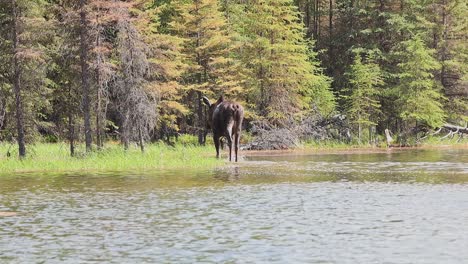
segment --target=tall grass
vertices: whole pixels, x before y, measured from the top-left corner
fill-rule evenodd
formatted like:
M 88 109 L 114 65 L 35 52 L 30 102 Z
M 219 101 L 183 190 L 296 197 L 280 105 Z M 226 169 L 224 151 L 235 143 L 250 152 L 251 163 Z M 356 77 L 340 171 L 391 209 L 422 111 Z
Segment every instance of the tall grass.
M 355 140 L 349 143 L 346 143 L 342 141 L 334 140 L 311 140 L 302 142 L 300 148 L 305 149 L 327 150 L 342 149 L 352 149 L 387 148 L 386 141 L 380 136 L 377 144 L 370 144 L 367 140 L 360 143 Z M 419 141 L 413 138 L 407 142 L 409 146 L 416 147 L 428 148 L 433 147 L 463 147 L 468 146 L 468 137 L 462 138 L 460 139 L 458 135 L 451 138 L 443 138 L 440 136 L 430 136 Z M 392 145 L 394 147 L 398 147 L 401 145 L 397 142 L 393 142 Z
M 371 148 L 382 147 L 384 146 L 377 145 L 373 145 L 366 142 L 359 144 L 358 142 L 354 142 L 348 143 L 342 141 L 336 140 L 308 140 L 310 141 L 305 141 L 301 143 L 301 148 L 306 149 L 328 150 L 337 149 L 345 149 L 366 148 Z
M 189 168 L 213 168 L 222 164 L 222 161 L 215 159 L 214 150 L 212 146 L 179 145 L 173 147 L 160 143 L 147 145 L 143 154 L 138 147 L 134 146 L 125 152 L 120 145 L 114 144 L 107 145 L 103 150 L 96 151 L 86 154 L 84 152 L 84 146 L 79 146 L 75 157 L 70 156 L 67 144 L 63 143 L 50 144 L 40 143 L 28 146 L 28 156 L 21 160 L 17 158 L 17 151 L 15 146 L 4 144 L 0 144 L 0 174 L 10 174 L 15 172 L 56 171 L 80 171 L 84 170 L 99 171 L 137 170 L 158 169 Z M 7 157 L 6 155 L 9 149 L 11 156 Z

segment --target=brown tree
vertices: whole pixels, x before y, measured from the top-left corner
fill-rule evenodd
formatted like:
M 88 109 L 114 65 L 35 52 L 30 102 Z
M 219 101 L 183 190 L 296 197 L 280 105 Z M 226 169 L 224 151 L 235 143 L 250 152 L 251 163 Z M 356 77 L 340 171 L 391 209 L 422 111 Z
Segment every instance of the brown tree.
M 80 12 L 80 54 L 81 74 L 82 96 L 82 106 L 84 118 L 84 122 L 86 151 L 88 152 L 92 150 L 92 138 L 90 106 L 90 83 L 89 79 L 90 77 L 88 61 L 89 45 L 88 20 L 87 15 L 88 13 L 86 3 L 87 5 L 87 0 L 80 0 L 80 6 L 79 4 Z
M 12 0 L 12 34 L 13 56 L 13 67 L 14 71 L 13 78 L 15 98 L 16 114 L 17 136 L 18 145 L 19 149 L 19 157 L 25 157 L 26 155 L 25 140 L 24 127 L 23 108 L 21 90 L 21 73 L 22 69 L 19 60 L 19 38 L 20 30 L 18 25 L 20 17 L 19 11 L 16 0 Z

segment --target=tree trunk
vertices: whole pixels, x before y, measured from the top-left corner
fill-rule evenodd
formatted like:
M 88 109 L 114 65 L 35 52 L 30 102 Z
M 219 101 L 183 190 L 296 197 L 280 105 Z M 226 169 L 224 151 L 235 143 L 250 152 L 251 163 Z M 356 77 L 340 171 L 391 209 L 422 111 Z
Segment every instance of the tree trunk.
M 4 124 L 6 113 L 6 101 L 5 96 L 1 90 L 0 88 L 0 132 L 2 129 Z
M 333 62 L 334 61 L 333 56 L 334 58 L 333 49 L 333 44 L 332 40 L 333 36 L 333 0 L 329 0 L 329 34 L 328 43 L 329 47 L 328 50 L 328 55 L 329 63 Z
M 447 73 L 446 68 L 447 55 L 448 27 L 446 9 L 448 8 L 445 0 L 444 0 L 442 4 L 442 15 L 443 35 L 442 34 L 443 43 L 441 53 L 441 60 L 442 64 L 441 71 L 441 82 L 444 87 L 445 91 L 446 91 L 448 85 L 447 82 L 446 77 Z
M 129 117 L 127 112 L 123 117 L 120 134 L 121 134 L 121 142 L 124 146 L 124 150 L 128 150 L 129 146 L 129 132 L 128 123 Z
M 454 132 L 466 134 L 468 134 L 468 126 L 463 127 L 450 124 L 444 124 L 442 127 L 451 131 Z
M 142 133 L 142 129 L 140 125 L 138 130 L 139 136 L 139 143 L 142 154 L 144 151 L 144 143 Z
M 88 55 L 88 25 L 85 8 L 86 0 L 80 0 L 80 56 L 81 70 L 82 92 L 82 102 L 84 118 L 85 138 L 86 152 L 90 152 L 92 149 L 92 135 L 90 119 L 90 102 L 89 93 L 90 89 L 89 78 Z
M 359 144 L 361 144 L 362 128 L 360 121 L 358 124 L 358 140 Z M 358 120 L 361 120 L 361 116 L 359 113 L 358 118 Z
M 203 139 L 204 139 L 204 127 L 202 96 L 203 96 L 201 91 L 197 91 L 197 105 L 198 127 L 198 142 L 200 145 L 204 145 Z M 196 48 L 199 48 L 201 45 L 200 41 L 201 39 L 200 26 L 200 22 L 198 21 L 197 20 L 196 25 L 197 29 Z M 197 81 L 198 85 L 202 85 L 202 74 L 201 72 L 197 72 Z M 203 67 L 202 63 L 201 56 L 197 50 L 197 62 L 198 66 Z M 199 10 L 199 6 L 200 2 L 196 1 L 195 2 L 195 9 L 193 13 L 198 14 Z
M 22 158 L 26 156 L 25 140 L 24 125 L 23 108 L 21 90 L 21 70 L 20 63 L 18 59 L 19 38 L 18 25 L 18 18 L 19 16 L 17 7 L 16 0 L 12 0 L 13 10 L 13 27 L 12 38 L 13 48 L 14 56 L 13 54 L 14 80 L 14 88 L 15 98 L 16 112 L 17 134 L 17 138 L 19 150 L 19 157 Z
M 199 125 L 198 138 L 198 142 L 200 145 L 204 145 L 204 125 L 203 110 L 202 97 L 202 93 L 199 91 L 197 92 L 198 96 L 198 112 L 197 110 Z
M 96 114 L 96 144 L 98 149 L 101 149 L 103 145 L 102 143 L 101 132 L 101 96 L 100 87 L 98 87 L 97 95 Z M 99 81 L 99 73 L 97 73 L 97 77 Z
M 70 154 L 72 157 L 75 156 L 75 148 L 74 141 L 75 135 L 74 124 L 73 115 L 70 110 L 70 112 L 68 116 L 68 124 L 69 136 L 69 140 Z
M 361 143 L 362 129 L 362 127 L 360 123 L 358 125 L 358 141 L 360 145 Z
M 329 35 L 331 38 L 333 29 L 333 22 L 332 24 L 333 20 L 332 21 L 333 17 L 333 0 L 329 0 Z
M 310 11 L 311 13 L 310 6 L 310 0 L 306 0 L 305 7 L 305 18 L 306 34 L 306 38 L 311 38 L 312 34 L 311 35 L 312 31 L 310 28 L 310 22 L 311 18 Z
M 68 138 L 69 142 L 70 156 L 75 156 L 75 123 L 74 119 L 73 110 L 72 103 L 70 102 L 72 99 L 72 86 L 70 83 L 68 86 L 68 101 L 67 105 L 68 119 Z
M 317 46 L 319 46 L 321 31 L 320 33 L 321 27 L 321 15 L 320 4 L 320 0 L 317 0 L 317 31 L 316 38 Z
M 97 61 L 96 76 L 97 89 L 96 110 L 96 144 L 98 149 L 101 149 L 103 144 L 102 145 L 101 132 L 101 102 L 102 82 L 100 74 L 101 66 L 101 60 L 98 55 Z M 97 14 L 96 19 L 97 29 L 96 46 L 100 48 L 100 30 L 99 17 Z
M 317 24 L 319 17 L 318 13 L 318 9 L 317 4 L 318 6 L 318 0 L 313 0 L 314 5 L 313 6 L 313 37 L 316 41 L 317 39 L 317 35 L 318 29 Z

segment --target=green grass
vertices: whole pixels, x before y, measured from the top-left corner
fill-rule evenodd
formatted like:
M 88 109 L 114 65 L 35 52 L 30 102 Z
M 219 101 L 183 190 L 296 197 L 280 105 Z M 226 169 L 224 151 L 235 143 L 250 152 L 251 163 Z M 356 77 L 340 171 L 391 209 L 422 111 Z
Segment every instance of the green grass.
M 366 148 L 378 148 L 381 146 L 374 146 L 366 143 L 360 144 L 356 142 L 350 143 L 346 143 L 341 141 L 335 140 L 325 140 L 321 141 L 310 141 L 302 142 L 301 147 L 299 148 L 310 149 L 326 150 L 341 149 L 347 149 Z
M 28 145 L 28 153 L 27 157 L 21 160 L 17 156 L 17 145 L 0 144 L 0 175 L 9 174 L 17 172 L 41 172 L 94 171 L 116 171 L 139 170 L 162 169 L 189 168 L 214 168 L 223 164 L 223 161 L 215 158 L 214 149 L 212 146 L 195 146 L 190 144 L 186 145 L 179 144 L 174 147 L 159 143 L 147 145 L 143 154 L 138 147 L 134 146 L 125 152 L 119 144 L 107 144 L 103 150 L 91 152 L 85 155 L 84 146 L 80 145 L 78 149 L 75 157 L 70 157 L 69 152 L 68 145 L 64 143 L 49 144 L 43 143 L 33 145 Z M 9 157 L 5 156 L 10 148 L 11 156 Z
M 350 143 L 347 143 L 335 140 L 311 141 L 302 142 L 299 148 L 302 149 L 330 150 L 337 150 L 360 149 L 379 148 L 386 149 L 387 145 L 383 139 L 380 139 L 378 145 L 371 145 L 365 141 L 360 144 L 354 141 Z M 460 140 L 458 136 L 451 138 L 446 138 L 442 139 L 441 136 L 431 136 L 417 142 L 415 138 L 409 142 L 411 147 L 420 147 L 425 148 L 436 147 L 463 147 L 468 146 L 468 137 Z M 397 143 L 393 143 L 393 147 L 397 147 L 400 145 Z
M 417 144 L 424 147 L 432 147 L 447 146 L 451 146 L 455 147 L 460 146 L 460 147 L 468 145 L 468 138 L 465 134 L 465 137 L 460 139 L 458 135 L 456 135 L 453 137 L 441 138 L 444 136 L 430 136 L 422 140 Z
M 207 146 L 198 146 L 196 137 L 183 135 L 179 138 L 179 142 L 173 147 L 160 143 L 147 145 L 143 154 L 137 146 L 133 146 L 125 152 L 119 144 L 107 143 L 104 149 L 86 154 L 82 144 L 78 146 L 75 157 L 70 157 L 67 143 L 40 143 L 27 146 L 28 156 L 20 161 L 18 157 L 17 146 L 13 144 L 0 143 L 0 176 L 20 172 L 62 172 L 85 171 L 114 171 L 145 170 L 187 168 L 215 168 L 224 164 L 224 159 L 215 159 L 215 151 L 209 139 Z M 354 143 L 348 144 L 338 141 L 329 140 L 325 141 L 312 141 L 304 142 L 295 150 L 312 150 L 316 151 L 364 149 L 377 148 L 386 148 L 386 145 L 376 146 Z M 464 147 L 468 146 L 468 138 L 458 141 L 458 136 L 451 139 L 447 138 L 442 140 L 438 137 L 431 137 L 424 139 L 417 147 Z M 11 156 L 7 158 L 7 152 L 10 152 Z

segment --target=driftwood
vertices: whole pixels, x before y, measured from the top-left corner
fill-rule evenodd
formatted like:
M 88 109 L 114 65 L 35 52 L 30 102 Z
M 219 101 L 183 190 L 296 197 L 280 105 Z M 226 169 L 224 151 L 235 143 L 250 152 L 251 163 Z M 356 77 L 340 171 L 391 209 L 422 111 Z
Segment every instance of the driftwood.
M 448 131 L 448 132 L 445 136 L 438 138 L 441 140 L 448 138 L 452 139 L 455 135 L 459 135 L 458 141 L 460 141 L 464 138 L 464 134 L 468 134 L 468 124 L 464 127 L 450 124 L 446 123 L 433 132 L 428 131 L 428 127 L 420 126 L 421 127 L 416 127 L 412 129 L 412 133 L 416 136 L 418 132 L 424 132 L 424 136 L 416 139 L 416 144 L 418 144 L 422 142 L 422 141 L 430 136 L 434 136 L 439 134 L 444 131 Z M 387 129 L 385 129 L 385 134 L 387 141 L 387 146 L 392 146 L 392 144 L 391 144 L 393 140 L 391 136 L 393 134 Z M 401 145 L 401 141 L 399 139 L 400 143 Z
M 254 138 L 252 141 L 242 147 L 243 149 L 254 150 L 280 150 L 293 148 L 299 145 L 299 142 L 313 140 L 325 140 L 334 139 L 349 142 L 351 141 L 351 137 L 349 125 L 344 115 L 337 115 L 325 118 L 317 115 L 306 118 L 299 123 L 291 122 L 288 126 L 281 128 L 275 127 L 267 122 L 263 121 L 258 121 L 252 122 L 252 126 L 251 131 Z
M 455 133 L 457 133 L 468 134 L 468 126 L 463 127 L 449 124 L 445 124 L 441 127 Z
M 468 134 L 468 126 L 463 127 L 449 124 L 444 124 L 441 128 L 448 130 L 449 130 L 449 133 L 440 139 L 444 139 L 448 137 L 451 138 L 453 138 L 457 133 L 459 136 L 458 141 L 462 140 L 464 134 Z
M 459 136 L 458 142 L 462 139 L 464 134 L 468 134 L 468 125 L 464 127 L 450 124 L 444 124 L 436 131 L 430 134 L 426 134 L 423 138 L 418 139 L 417 143 L 418 143 L 422 140 L 428 137 L 429 135 L 432 136 L 439 134 L 442 130 L 448 130 L 448 134 L 447 134 L 439 139 L 441 140 L 447 138 L 453 138 L 457 133 Z
M 393 139 L 391 135 L 392 134 L 390 130 L 389 129 L 385 129 L 385 131 L 383 132 L 385 132 L 387 147 L 390 147 L 393 142 Z
M 299 145 L 299 137 L 295 131 L 284 128 L 276 128 L 278 129 L 264 130 L 258 131 L 253 141 L 246 145 L 241 147 L 242 149 L 255 150 L 283 150 L 291 148 Z

